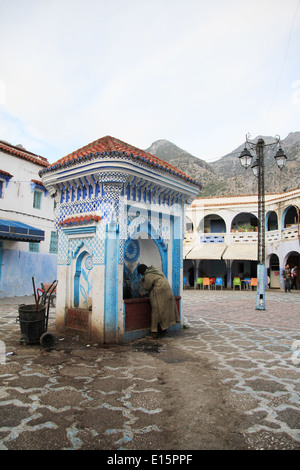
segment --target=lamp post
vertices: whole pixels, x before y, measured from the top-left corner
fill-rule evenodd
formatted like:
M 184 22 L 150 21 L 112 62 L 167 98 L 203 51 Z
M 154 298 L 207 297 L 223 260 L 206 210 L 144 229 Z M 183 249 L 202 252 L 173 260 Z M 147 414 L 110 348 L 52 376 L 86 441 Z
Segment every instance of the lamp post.
M 286 157 L 281 147 L 279 135 L 275 137 L 276 141 L 270 144 L 266 144 L 262 138 L 258 139 L 257 143 L 249 141 L 247 134 L 244 150 L 241 153 L 239 157 L 242 166 L 246 169 L 251 166 L 253 173 L 258 179 L 258 219 L 259 223 L 258 228 L 257 277 L 257 285 L 256 308 L 258 310 L 265 310 L 265 240 L 265 209 L 264 166 L 264 151 L 266 146 L 279 146 L 276 154 L 274 157 L 280 170 L 281 170 L 285 167 Z M 253 158 L 247 146 L 251 149 L 255 149 L 256 153 L 256 160 L 252 163 Z

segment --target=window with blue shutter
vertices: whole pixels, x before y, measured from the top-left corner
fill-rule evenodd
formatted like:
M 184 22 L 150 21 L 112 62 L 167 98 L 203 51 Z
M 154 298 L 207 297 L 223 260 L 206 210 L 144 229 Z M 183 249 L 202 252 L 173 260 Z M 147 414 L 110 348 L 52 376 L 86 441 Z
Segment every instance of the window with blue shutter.
M 39 191 L 35 190 L 34 192 L 33 199 L 33 208 L 41 209 L 41 201 L 42 193 Z
M 56 232 L 54 231 L 52 231 L 51 234 L 50 244 L 50 248 L 49 252 L 55 254 L 59 253 L 58 252 L 58 236 Z

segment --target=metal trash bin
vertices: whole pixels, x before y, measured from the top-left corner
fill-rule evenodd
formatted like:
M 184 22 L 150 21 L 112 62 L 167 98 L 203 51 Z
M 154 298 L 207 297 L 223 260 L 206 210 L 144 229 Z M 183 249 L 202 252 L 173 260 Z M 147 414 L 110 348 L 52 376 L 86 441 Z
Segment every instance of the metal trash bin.
M 39 343 L 41 337 L 46 330 L 46 305 L 38 305 L 38 309 L 36 305 L 27 305 L 23 304 L 19 306 L 19 315 L 16 321 L 20 323 L 21 336 L 22 334 L 21 340 L 25 341 L 26 344 L 30 344 Z
M 22 336 L 19 341 L 25 341 L 26 344 L 40 343 L 44 347 L 50 348 L 55 342 L 54 335 L 47 332 L 48 324 L 50 300 L 52 294 L 56 289 L 58 282 L 57 280 L 53 281 L 45 293 L 39 289 L 37 290 L 43 292 L 41 304 L 40 302 L 40 297 L 35 288 L 34 278 L 32 278 L 34 290 L 34 294 L 36 303 L 33 305 L 27 305 L 23 304 L 19 305 L 19 315 L 16 320 L 16 321 L 20 323 L 20 327 Z M 46 308 L 46 300 L 48 300 L 48 304 Z

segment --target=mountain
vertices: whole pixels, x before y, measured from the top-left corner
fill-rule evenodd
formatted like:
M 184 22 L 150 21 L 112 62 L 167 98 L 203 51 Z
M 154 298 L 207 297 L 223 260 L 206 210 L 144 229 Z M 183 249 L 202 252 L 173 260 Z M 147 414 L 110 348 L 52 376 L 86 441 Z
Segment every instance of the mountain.
M 208 195 L 207 190 L 212 194 L 215 192 L 226 194 L 227 185 L 226 181 L 219 176 L 217 169 L 213 168 L 212 165 L 180 148 L 167 140 L 158 140 L 153 143 L 146 151 L 169 163 L 195 179 L 201 183 L 203 187 L 201 191 L 201 195 Z
M 257 193 L 257 180 L 254 176 L 251 169 L 245 170 L 241 165 L 238 158 L 245 145 L 244 143 L 235 149 L 230 153 L 211 163 L 208 163 L 201 159 L 188 153 L 174 144 L 166 140 L 157 140 L 146 151 L 171 164 L 197 180 L 202 184 L 202 189 L 199 195 L 203 197 L 211 196 L 251 194 Z M 278 168 L 274 158 L 277 148 L 267 145 L 274 142 L 274 138 L 266 136 L 258 136 L 251 141 L 257 142 L 258 138 L 263 138 L 266 144 L 265 151 L 265 191 L 273 193 L 293 189 L 300 186 L 300 132 L 291 132 L 285 139 L 281 141 L 282 147 L 287 157 L 286 167 L 281 171 Z M 255 159 L 255 151 L 251 151 L 251 152 Z

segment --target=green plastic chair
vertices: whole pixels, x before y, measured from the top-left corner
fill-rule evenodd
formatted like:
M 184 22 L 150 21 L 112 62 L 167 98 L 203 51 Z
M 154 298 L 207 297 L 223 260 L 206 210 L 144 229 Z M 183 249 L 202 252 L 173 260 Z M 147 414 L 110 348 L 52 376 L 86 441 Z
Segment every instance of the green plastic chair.
M 239 287 L 241 291 L 241 279 L 239 277 L 235 277 L 233 280 L 233 289 L 235 289 L 235 287 Z
M 203 278 L 198 277 L 197 281 L 195 283 L 195 287 L 199 286 L 199 289 L 201 289 L 201 285 L 203 289 Z

